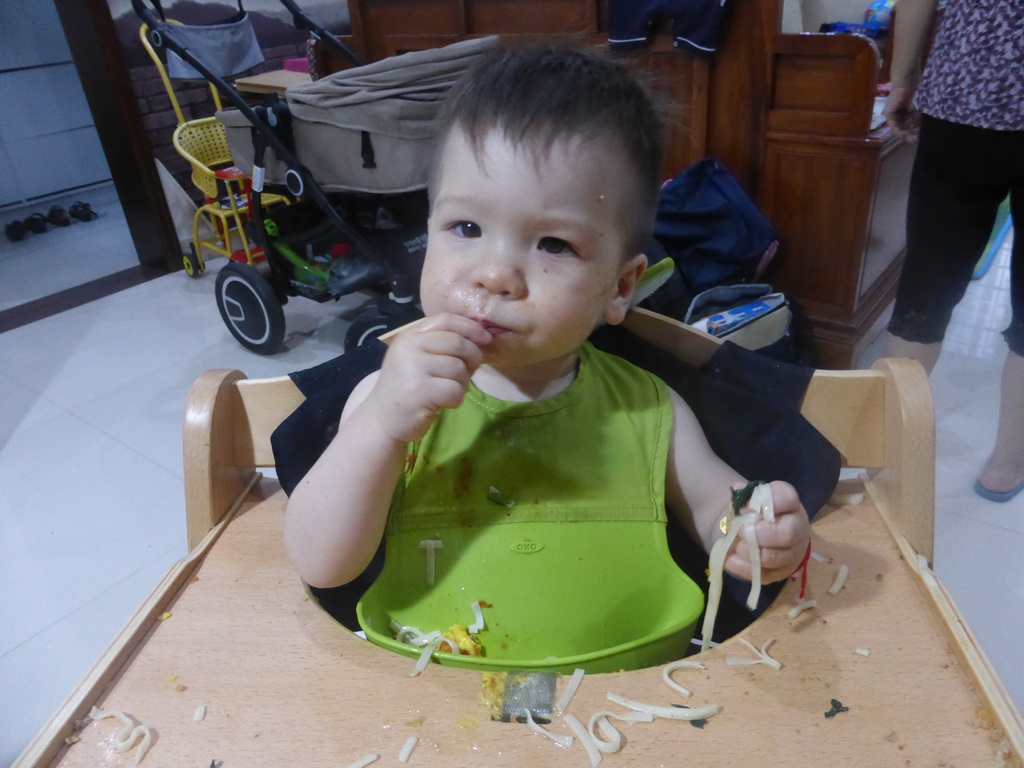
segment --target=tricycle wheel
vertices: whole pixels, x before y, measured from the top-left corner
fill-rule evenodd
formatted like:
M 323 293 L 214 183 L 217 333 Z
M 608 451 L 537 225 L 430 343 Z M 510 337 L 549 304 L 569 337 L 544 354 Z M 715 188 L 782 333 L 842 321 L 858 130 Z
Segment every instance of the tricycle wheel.
M 194 244 L 190 244 L 190 253 L 182 256 L 185 273 L 190 277 L 197 278 L 205 271 L 202 263 L 198 258 Z
M 280 302 L 272 286 L 259 271 L 248 265 L 231 261 L 218 272 L 216 283 L 216 301 L 222 318 L 229 331 L 243 346 L 257 353 L 267 355 L 276 353 L 281 347 L 285 331 L 284 313 Z

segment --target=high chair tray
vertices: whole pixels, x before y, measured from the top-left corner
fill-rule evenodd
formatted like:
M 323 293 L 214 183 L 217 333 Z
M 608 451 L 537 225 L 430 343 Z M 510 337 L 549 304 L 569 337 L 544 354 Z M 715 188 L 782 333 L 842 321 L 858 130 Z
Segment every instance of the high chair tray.
M 376 646 L 343 629 L 310 598 L 287 559 L 281 542 L 285 496 L 276 480 L 262 479 L 251 468 L 272 462 L 265 437 L 302 398 L 288 379 L 247 381 L 238 371 L 205 373 L 194 388 L 186 420 L 186 472 L 192 553 L 170 572 L 14 766 L 133 765 L 136 751 L 119 752 L 113 746 L 121 726 L 112 718 L 81 723 L 92 707 L 120 711 L 153 730 L 154 740 L 142 766 L 344 768 L 376 753 L 378 766 L 396 766 L 409 737 L 418 737 L 409 766 L 586 766 L 592 763 L 578 741 L 564 748 L 520 724 L 495 721 L 482 700 L 482 673 L 434 664 L 412 677 L 414 661 Z M 924 518 L 930 513 L 929 397 L 924 373 L 902 361 L 881 361 L 873 371 L 816 373 L 801 410 L 853 461 L 878 456 L 857 491 L 824 508 L 813 524 L 807 596 L 818 604 L 791 619 L 801 584 L 790 581 L 767 612 L 738 636 L 695 657 L 706 669 L 679 669 L 672 678 L 694 692 L 686 699 L 665 684 L 660 667 L 585 676 L 567 711 L 585 724 L 598 710 L 625 711 L 608 693 L 659 706 L 718 704 L 723 710 L 699 727 L 675 719 L 617 725 L 625 737 L 621 752 L 603 755 L 605 765 L 755 765 L 761 768 L 820 768 L 824 766 L 1022 766 L 1023 722 L 954 603 L 930 569 L 930 520 L 913 520 L 906 514 L 924 498 Z M 729 658 L 753 656 L 741 638 L 768 651 L 782 667 L 730 665 Z M 849 571 L 845 586 L 830 594 L 841 565 Z M 557 733 L 570 733 L 561 717 L 547 726 Z M 556 700 L 570 680 L 564 675 L 557 680 Z
M 414 662 L 376 647 L 342 629 L 309 599 L 286 559 L 280 541 L 284 496 L 273 481 L 262 481 L 224 530 L 173 570 L 55 719 L 15 765 L 89 766 L 130 764 L 134 752 L 120 753 L 110 747 L 120 726 L 113 720 L 96 721 L 77 733 L 72 725 L 93 705 L 122 711 L 158 733 L 143 766 L 347 766 L 368 753 L 380 754 L 380 765 L 394 765 L 408 736 L 420 737 L 408 764 L 419 766 L 587 766 L 589 761 L 581 747 L 562 748 L 522 725 L 492 721 L 481 700 L 481 673 L 432 664 L 418 677 L 409 676 Z M 1020 721 L 941 585 L 915 568 L 870 502 L 827 511 L 814 525 L 814 547 L 826 560 L 810 562 L 808 594 L 819 606 L 789 620 L 799 587 L 791 582 L 765 616 L 742 634 L 758 647 L 774 638 L 770 651 L 783 668 L 727 666 L 727 656 L 751 656 L 746 648 L 734 640 L 699 656 L 707 670 L 679 670 L 674 677 L 694 694 L 683 700 L 662 682 L 660 668 L 585 677 L 568 710 L 585 722 L 594 711 L 622 709 L 605 698 L 609 691 L 655 705 L 719 703 L 724 709 L 700 730 L 683 721 L 658 720 L 621 726 L 627 741 L 621 752 L 604 758 L 608 765 L 678 764 L 705 765 L 813 766 L 998 765 L 998 751 L 1020 741 Z M 849 566 L 849 581 L 835 597 L 827 592 L 841 563 Z M 834 698 L 850 709 L 827 719 Z M 199 706 L 207 707 L 203 721 L 192 719 Z M 66 747 L 63 739 L 74 734 L 82 740 Z

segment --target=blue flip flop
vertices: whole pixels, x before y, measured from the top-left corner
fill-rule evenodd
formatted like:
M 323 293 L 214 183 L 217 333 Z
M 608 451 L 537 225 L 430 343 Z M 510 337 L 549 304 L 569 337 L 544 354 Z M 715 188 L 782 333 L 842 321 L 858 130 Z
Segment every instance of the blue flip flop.
M 974 487 L 975 492 L 981 497 L 994 502 L 1003 503 L 1010 501 L 1024 489 L 1024 482 L 1020 483 L 1018 486 L 1011 490 L 1003 493 L 994 492 L 984 487 L 978 479 Z

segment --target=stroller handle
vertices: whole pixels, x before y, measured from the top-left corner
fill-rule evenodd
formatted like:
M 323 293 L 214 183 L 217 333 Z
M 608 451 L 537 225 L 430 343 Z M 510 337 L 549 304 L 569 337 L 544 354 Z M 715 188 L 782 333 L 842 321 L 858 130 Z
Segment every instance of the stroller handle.
M 131 0 L 132 7 L 136 14 L 142 19 L 144 23 L 152 29 L 160 21 L 162 21 L 162 12 L 159 17 L 145 4 L 144 0 Z M 158 0 L 152 0 L 154 8 L 158 8 Z
M 292 17 L 292 24 L 296 29 L 309 32 L 347 57 L 356 66 L 363 66 L 366 61 L 332 33 L 313 19 L 300 8 L 294 0 L 280 0 L 281 4 L 288 10 Z M 153 30 L 157 23 L 165 20 L 160 0 L 149 0 L 152 10 L 148 6 L 145 0 L 130 0 L 136 15 Z M 238 0 L 239 9 L 243 10 L 241 0 Z
M 280 0 L 281 4 L 291 13 L 294 27 L 300 30 L 306 30 L 344 55 L 357 66 L 364 66 L 366 62 L 337 37 L 310 17 L 292 0 Z

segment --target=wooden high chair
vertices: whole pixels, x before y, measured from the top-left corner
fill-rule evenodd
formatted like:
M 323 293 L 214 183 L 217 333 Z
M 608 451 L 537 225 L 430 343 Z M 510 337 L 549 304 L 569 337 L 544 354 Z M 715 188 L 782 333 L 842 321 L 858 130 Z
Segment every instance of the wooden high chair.
M 367 643 L 337 624 L 308 596 L 286 557 L 282 545 L 283 494 L 276 480 L 262 478 L 257 469 L 273 465 L 269 434 L 304 398 L 287 377 L 250 381 L 236 369 L 205 372 L 193 386 L 185 415 L 184 450 L 190 554 L 171 571 L 15 765 L 95 766 L 124 764 L 134 756 L 111 749 L 120 724 L 106 718 L 75 728 L 93 706 L 122 711 L 156 732 L 146 766 L 290 766 L 338 768 L 375 753 L 381 766 L 395 766 L 409 737 L 418 737 L 409 766 L 587 766 L 591 761 L 578 743 L 562 748 L 521 724 L 494 722 L 482 702 L 480 673 L 433 664 L 413 678 L 412 661 Z M 663 683 L 661 667 L 586 677 L 567 709 L 584 723 L 599 710 L 624 711 L 606 698 L 609 692 L 650 704 L 721 705 L 724 709 L 701 728 L 667 718 L 620 726 L 626 741 L 620 753 L 604 755 L 606 765 L 742 765 L 814 768 L 825 766 L 1022 766 L 1023 722 L 949 595 L 931 572 L 935 428 L 924 370 L 907 359 L 883 359 L 867 371 L 816 371 L 801 410 L 838 448 L 847 466 L 864 468 L 863 480 L 820 513 L 813 526 L 813 547 L 822 560 L 810 560 L 808 594 L 818 605 L 791 619 L 800 584 L 789 582 L 772 608 L 737 637 L 697 656 L 705 670 L 679 669 L 673 677 L 694 693 L 686 700 Z M 696 364 L 713 353 L 718 341 L 673 321 L 637 309 L 626 320 L 633 332 Z M 727 658 L 752 655 L 738 637 L 768 649 L 783 667 L 728 665 Z M 837 572 L 845 564 L 850 572 L 844 588 L 830 595 Z M 549 728 L 565 734 L 565 724 L 556 717 Z

